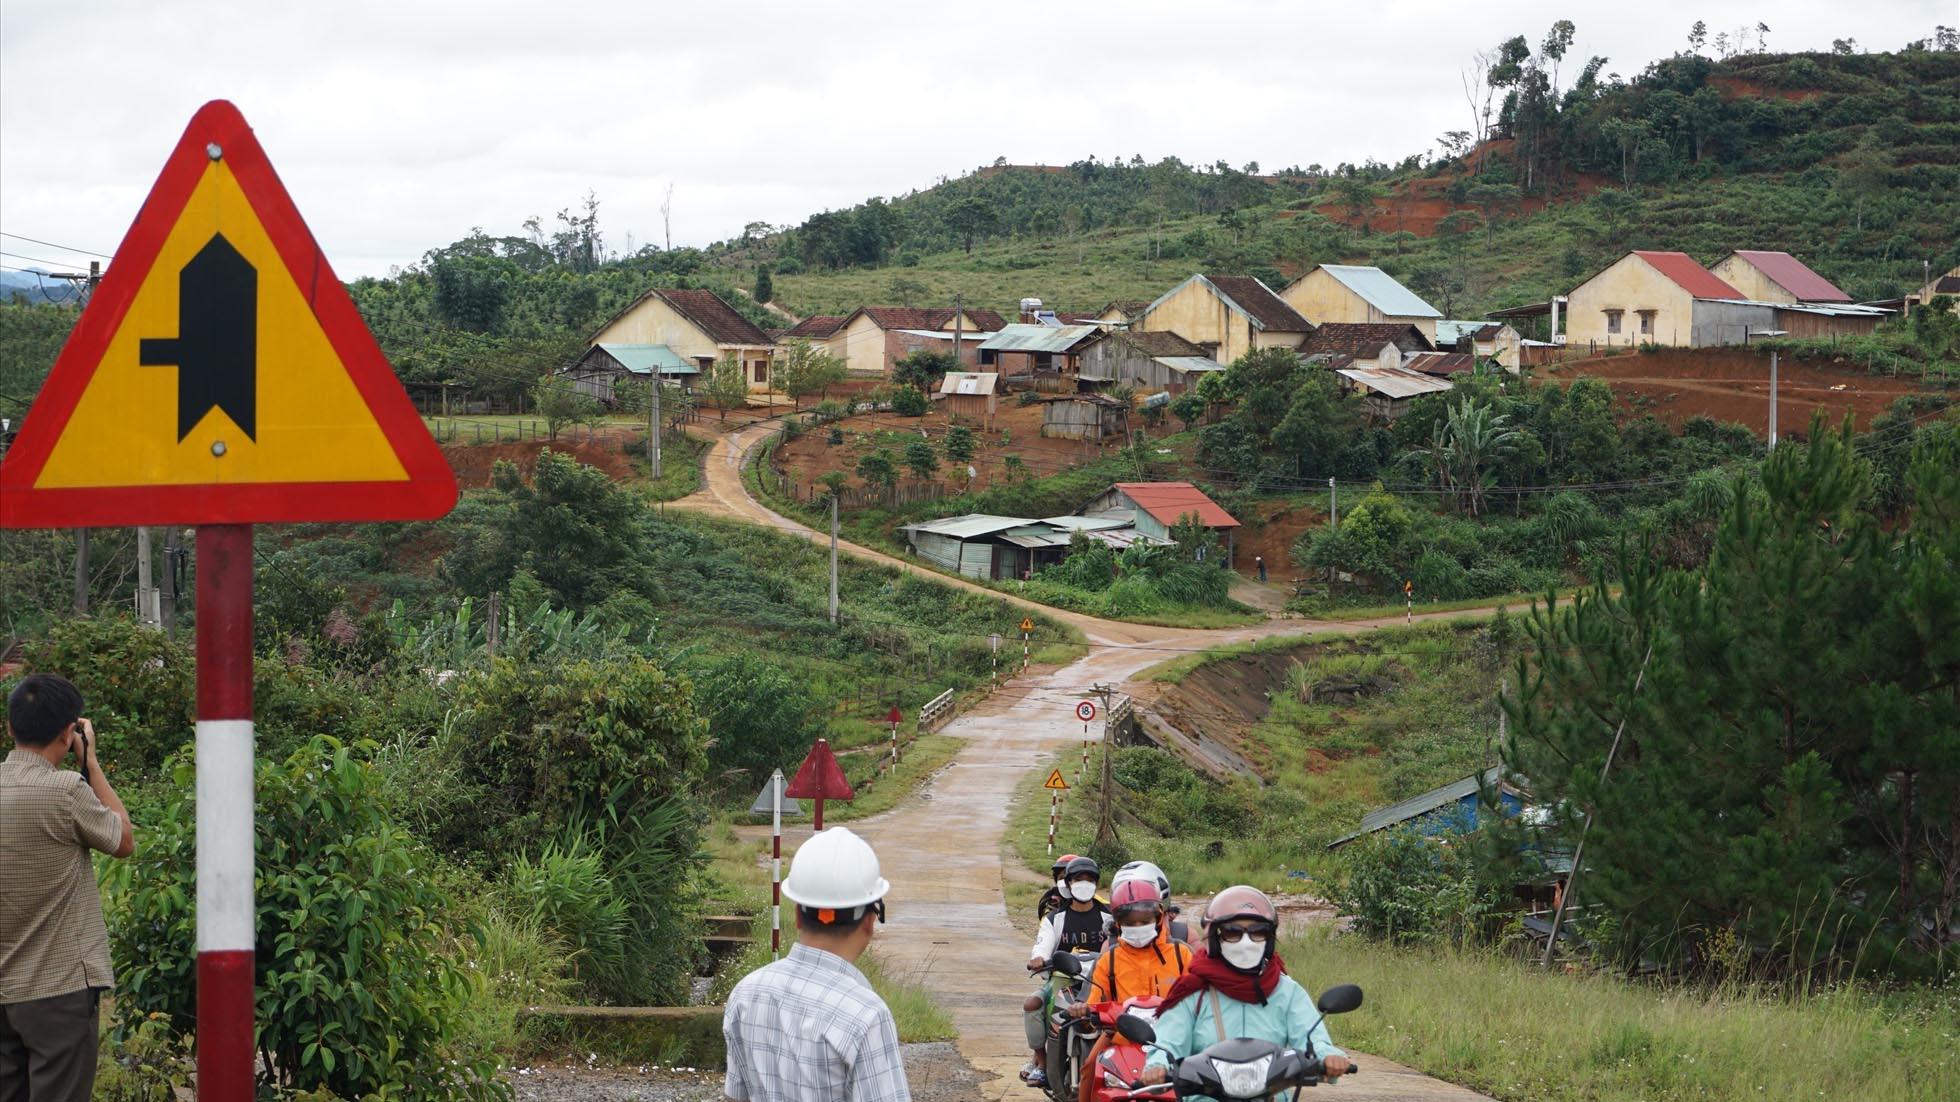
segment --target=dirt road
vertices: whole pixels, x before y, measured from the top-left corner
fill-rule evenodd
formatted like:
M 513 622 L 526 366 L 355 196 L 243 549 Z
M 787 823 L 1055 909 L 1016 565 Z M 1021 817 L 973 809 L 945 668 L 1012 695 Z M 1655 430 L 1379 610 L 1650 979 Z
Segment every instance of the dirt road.
M 958 1032 L 957 1050 L 986 1078 L 978 1093 L 986 1099 L 1035 1099 L 1015 1075 L 1027 1057 L 1018 1005 L 1030 985 L 1025 968 L 1030 939 L 1010 921 L 1005 908 L 1003 851 L 1009 811 L 1020 781 L 1058 752 L 1080 744 L 1081 726 L 1056 700 L 1077 696 L 1099 681 L 1120 685 L 1147 667 L 1183 651 L 1272 635 L 1346 631 L 1399 624 L 1401 617 L 1365 622 L 1274 621 L 1243 629 L 1192 631 L 1112 622 L 1030 605 L 1076 626 L 1097 645 L 1072 665 L 1019 679 L 943 730 L 964 743 L 953 761 L 893 811 L 852 825 L 875 845 L 893 889 L 888 919 L 873 947 L 888 972 L 921 982 L 950 1013 Z M 723 438 L 710 454 L 705 488 L 675 505 L 750 521 L 811 539 L 827 538 L 752 501 L 739 478 L 743 454 L 774 427 L 760 424 Z M 1478 1099 L 1484 1097 L 1371 1056 L 1357 1055 L 1364 1073 L 1340 1085 L 1334 1099 Z M 842 545 L 854 556 L 913 570 L 901 560 L 852 545 Z M 1336 977 L 1302 977 L 1310 986 L 1335 982 Z M 792 845 L 808 835 L 807 827 L 788 833 Z M 941 577 L 946 584 L 983 588 Z M 1465 615 L 1445 612 L 1424 619 Z

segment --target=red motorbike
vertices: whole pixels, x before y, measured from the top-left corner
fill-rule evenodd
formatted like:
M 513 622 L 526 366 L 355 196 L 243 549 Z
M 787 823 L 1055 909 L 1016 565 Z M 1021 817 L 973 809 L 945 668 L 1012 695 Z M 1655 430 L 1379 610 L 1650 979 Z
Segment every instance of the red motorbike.
M 1174 1088 L 1167 1083 L 1156 1089 L 1139 1092 L 1131 1086 L 1142 1076 L 1148 1053 L 1143 1046 L 1132 1044 L 1118 1044 L 1106 1048 L 1097 1059 L 1095 1073 L 1097 1079 L 1092 1098 L 1097 1102 L 1114 1102 L 1132 1100 L 1171 1102 L 1175 1097 Z M 1158 996 L 1138 997 L 1092 1004 L 1089 1015 L 1103 1034 L 1118 1035 L 1118 1019 L 1127 1016 L 1140 1021 L 1152 1021 L 1163 1000 Z

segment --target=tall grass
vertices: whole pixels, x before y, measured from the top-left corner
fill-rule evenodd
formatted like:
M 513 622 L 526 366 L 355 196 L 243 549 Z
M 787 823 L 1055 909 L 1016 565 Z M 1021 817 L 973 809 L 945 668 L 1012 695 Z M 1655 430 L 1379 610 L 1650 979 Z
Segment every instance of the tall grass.
M 1711 988 L 1634 983 L 1609 975 L 1549 971 L 1492 952 L 1396 949 L 1322 929 L 1282 947 L 1290 971 L 1312 991 L 1339 982 L 1358 982 L 1368 993 L 1364 1009 L 1330 1023 L 1337 1043 L 1351 1050 L 1380 1055 L 1507 1100 L 1603 1102 L 1852 1098 L 1874 1102 L 1931 1102 L 1953 1099 L 1960 1079 L 1960 993 L 1950 976 L 1946 986 L 1891 992 L 1857 986 L 1794 995 L 1737 984 Z

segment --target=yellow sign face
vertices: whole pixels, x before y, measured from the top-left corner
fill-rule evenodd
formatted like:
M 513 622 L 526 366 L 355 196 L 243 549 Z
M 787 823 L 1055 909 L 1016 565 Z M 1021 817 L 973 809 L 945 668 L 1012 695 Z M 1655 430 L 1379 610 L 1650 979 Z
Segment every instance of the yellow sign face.
M 1044 784 L 1044 788 L 1056 790 L 1066 790 L 1070 787 L 1064 779 L 1060 768 L 1054 768 Z
M 357 387 L 228 165 L 220 160 L 209 163 L 115 334 L 34 484 L 37 489 L 253 483 L 401 482 L 409 474 Z M 255 287 L 255 317 L 243 322 L 258 352 L 246 402 L 233 398 L 187 414 L 197 418 L 180 439 L 180 409 L 187 396 L 179 374 L 203 368 L 173 360 L 192 356 L 192 319 L 199 305 L 184 303 L 182 274 L 215 246 Z M 256 422 L 248 430 L 235 417 Z
M 1028 634 L 1032 632 L 1034 625 L 1031 617 L 1024 617 L 1020 624 L 1020 631 L 1024 634 Z

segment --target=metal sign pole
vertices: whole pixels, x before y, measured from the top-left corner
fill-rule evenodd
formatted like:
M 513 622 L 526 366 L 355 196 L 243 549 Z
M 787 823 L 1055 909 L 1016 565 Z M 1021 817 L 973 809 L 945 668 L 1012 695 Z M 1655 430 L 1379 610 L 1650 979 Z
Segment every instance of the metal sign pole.
M 1081 763 L 1078 773 L 1078 786 L 1086 782 L 1086 771 L 1089 763 L 1090 753 L 1090 724 L 1085 721 L 1083 738 Z
M 196 656 L 197 718 L 195 730 L 197 1015 L 196 1067 L 200 1102 L 250 1102 L 254 1097 L 254 965 L 253 616 L 253 531 L 250 525 L 208 525 L 197 528 Z
M 1048 835 L 1048 855 L 1051 859 L 1055 855 L 1060 793 L 1060 789 L 1051 789 L 1051 814 Z
M 772 856 L 771 952 L 773 960 L 780 959 L 782 858 L 781 851 L 783 796 L 785 783 L 781 770 L 777 769 L 772 774 L 770 783 L 773 809 Z

